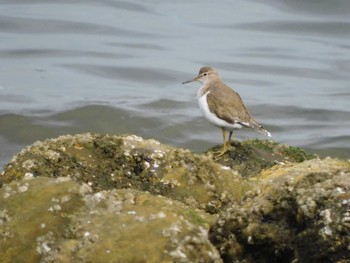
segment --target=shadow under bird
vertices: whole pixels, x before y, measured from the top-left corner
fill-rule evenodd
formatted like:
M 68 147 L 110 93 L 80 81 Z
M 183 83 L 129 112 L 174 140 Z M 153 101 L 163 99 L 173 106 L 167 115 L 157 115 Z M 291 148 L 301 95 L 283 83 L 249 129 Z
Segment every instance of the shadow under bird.
M 222 155 L 231 148 L 231 143 L 230 145 L 232 134 L 234 129 L 240 129 L 246 127 L 252 128 L 261 133 L 271 138 L 271 133 L 262 127 L 251 115 L 244 104 L 239 94 L 222 81 L 217 71 L 213 67 L 203 66 L 200 70 L 197 77 L 191 80 L 183 82 L 182 84 L 189 83 L 195 81 L 199 81 L 202 85 L 198 91 L 197 96 L 200 109 L 205 118 L 212 124 L 222 129 L 223 139 L 223 149 L 219 152 L 218 156 Z M 226 132 L 229 132 L 228 140 L 226 142 Z

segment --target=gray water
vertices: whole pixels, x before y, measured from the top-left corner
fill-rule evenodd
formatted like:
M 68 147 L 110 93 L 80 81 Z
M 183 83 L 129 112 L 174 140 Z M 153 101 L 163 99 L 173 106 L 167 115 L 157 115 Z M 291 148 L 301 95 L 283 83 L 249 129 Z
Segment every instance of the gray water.
M 154 138 L 165 143 L 199 152 L 221 142 L 221 131 L 202 118 L 196 100 L 199 82 L 181 86 L 181 82 L 195 76 L 202 65 L 210 65 L 217 68 L 225 82 L 238 91 L 254 117 L 272 133 L 275 141 L 305 148 L 318 154 L 350 158 L 350 0 L 286 0 L 184 1 L 168 1 L 146 0 L 141 1 L 93 0 L 0 0 L 0 165 L 8 162 L 12 156 L 22 148 L 36 141 L 69 133 L 94 132 L 114 134 L 133 133 L 148 138 Z M 235 132 L 235 139 L 242 140 L 254 137 L 265 138 L 252 131 L 246 129 Z

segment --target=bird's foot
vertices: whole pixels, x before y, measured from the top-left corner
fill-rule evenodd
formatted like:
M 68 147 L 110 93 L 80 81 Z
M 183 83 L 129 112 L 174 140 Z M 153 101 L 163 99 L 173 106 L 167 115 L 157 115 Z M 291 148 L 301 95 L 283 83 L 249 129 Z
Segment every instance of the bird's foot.
M 206 153 L 206 155 L 210 158 L 216 160 L 220 158 L 218 157 L 220 157 L 226 153 L 226 149 L 222 149 L 215 151 L 213 150 Z
M 226 149 L 226 151 L 228 151 L 234 148 L 235 147 L 231 145 L 231 142 L 227 142 L 225 147 Z
M 227 149 L 223 149 L 223 150 L 215 152 L 214 155 L 214 160 L 219 160 L 228 150 Z
M 226 153 L 233 148 L 229 143 L 226 143 L 222 149 L 217 151 L 213 151 L 211 152 L 214 156 L 213 155 L 214 159 L 214 160 L 218 160 Z

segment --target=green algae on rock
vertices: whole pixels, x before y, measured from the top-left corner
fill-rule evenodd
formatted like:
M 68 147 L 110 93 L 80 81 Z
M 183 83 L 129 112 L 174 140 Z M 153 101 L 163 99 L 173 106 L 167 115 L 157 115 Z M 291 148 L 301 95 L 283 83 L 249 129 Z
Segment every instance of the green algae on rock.
M 15 156 L 11 163 L 6 166 L 4 171 L 0 177 L 0 184 L 20 179 L 27 173 L 37 176 L 57 177 L 62 176 L 69 176 L 76 181 L 89 184 L 94 191 L 117 189 L 132 188 L 158 195 L 166 196 L 211 213 L 216 213 L 227 202 L 240 199 L 244 191 L 252 186 L 248 183 L 243 181 L 241 177 L 236 171 L 223 167 L 207 157 L 193 154 L 187 150 L 174 148 L 160 143 L 154 140 L 146 140 L 133 135 L 119 136 L 84 134 L 72 136 L 68 135 L 41 142 L 37 142 L 25 149 Z
M 252 139 L 243 142 L 233 141 L 231 143 L 232 148 L 216 161 L 219 163 L 241 172 L 239 173 L 244 177 L 251 177 L 259 174 L 262 170 L 267 169 L 277 164 L 284 163 L 291 163 L 300 162 L 311 159 L 316 158 L 316 155 L 307 153 L 299 147 L 294 147 L 283 144 L 280 144 L 271 140 L 264 140 Z M 216 151 L 219 146 L 216 146 L 206 152 L 207 155 L 211 155 L 211 151 Z
M 219 218 L 210 231 L 210 239 L 216 246 L 225 262 L 231 262 L 235 260 L 239 262 L 347 262 L 350 254 L 350 162 L 329 158 L 324 160 L 314 159 L 302 163 L 277 166 L 263 172 L 257 179 L 257 188 L 246 193 L 240 202 L 234 202 L 221 212 Z
M 163 197 L 131 189 L 117 189 L 95 192 L 86 184 L 79 184 L 67 177 L 52 178 L 40 177 L 34 178 L 27 175 L 28 179 L 18 182 L 14 181 L 0 189 L 0 262 L 175 262 L 222 262 L 217 251 L 208 240 L 207 233 L 210 224 L 214 221 L 215 217 L 200 210 L 189 207 L 180 202 Z

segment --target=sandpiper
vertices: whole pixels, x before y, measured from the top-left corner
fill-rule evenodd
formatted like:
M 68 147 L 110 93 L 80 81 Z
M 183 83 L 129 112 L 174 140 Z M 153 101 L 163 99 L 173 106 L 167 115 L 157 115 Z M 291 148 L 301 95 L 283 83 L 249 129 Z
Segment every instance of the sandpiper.
M 189 83 L 195 81 L 199 81 L 202 85 L 198 91 L 197 96 L 200 109 L 205 118 L 209 120 L 210 123 L 221 128 L 223 136 L 223 149 L 219 152 L 218 156 L 223 155 L 231 146 L 231 137 L 234 129 L 240 129 L 244 127 L 250 127 L 261 133 L 265 134 L 266 136 L 271 137 L 271 134 L 258 123 L 251 115 L 244 104 L 239 94 L 224 83 L 221 79 L 217 71 L 211 67 L 205 66 L 200 69 L 197 77 L 191 80 L 183 82 L 182 84 Z M 227 142 L 226 140 L 226 131 L 230 132 Z

